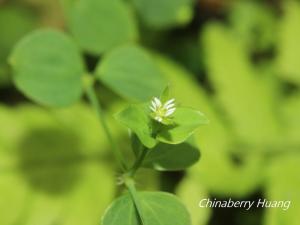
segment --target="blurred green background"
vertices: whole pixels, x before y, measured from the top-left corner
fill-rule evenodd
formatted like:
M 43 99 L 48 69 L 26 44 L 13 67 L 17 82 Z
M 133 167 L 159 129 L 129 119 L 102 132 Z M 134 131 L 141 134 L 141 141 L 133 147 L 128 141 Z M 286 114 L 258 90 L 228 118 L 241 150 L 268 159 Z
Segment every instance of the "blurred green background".
M 134 40 L 149 50 L 163 74 L 171 84 L 172 92 L 178 101 L 203 111 L 211 121 L 209 125 L 201 128 L 196 136 L 202 156 L 200 161 L 186 172 L 170 172 L 158 173 L 144 170 L 139 173 L 138 189 L 147 190 L 162 190 L 176 193 L 184 202 L 190 211 L 194 225 L 299 225 L 300 199 L 300 12 L 300 2 L 296 0 L 152 0 L 123 0 L 134 20 L 137 29 Z M 30 31 L 44 26 L 68 31 L 63 10 L 58 0 L 0 0 L 0 214 L 0 225 L 100 225 L 100 218 L 106 208 L 122 190 L 116 185 L 118 174 L 111 156 L 109 146 L 93 112 L 84 100 L 71 107 L 62 109 L 51 109 L 38 106 L 19 93 L 12 83 L 7 58 L 15 43 Z M 262 198 L 273 200 L 292 200 L 289 211 L 274 208 L 254 209 L 247 211 L 240 209 L 198 209 L 199 200 L 207 197 L 220 199 L 251 200 Z M 122 108 L 126 102 L 100 85 L 99 97 L 104 103 L 110 125 L 121 146 L 127 148 L 126 130 L 115 123 L 111 115 Z M 92 70 L 98 58 L 92 54 L 85 53 L 86 62 Z M 99 15 L 99 21 L 104 19 Z

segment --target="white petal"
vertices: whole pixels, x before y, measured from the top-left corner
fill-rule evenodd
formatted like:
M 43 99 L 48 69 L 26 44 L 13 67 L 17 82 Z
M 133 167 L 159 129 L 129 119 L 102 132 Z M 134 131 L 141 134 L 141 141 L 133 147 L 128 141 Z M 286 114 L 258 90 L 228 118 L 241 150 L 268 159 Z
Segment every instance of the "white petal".
M 163 105 L 166 106 L 170 104 L 174 103 L 175 99 L 174 98 L 169 100 Z
M 154 100 L 157 106 L 160 107 L 162 105 L 160 100 L 156 97 L 154 97 Z
M 156 110 L 157 108 L 157 106 L 155 102 L 153 101 L 151 102 L 154 109 Z
M 173 111 L 169 111 L 164 115 L 167 117 L 173 114 L 175 110 Z
M 171 108 L 173 109 L 169 109 L 166 113 L 165 116 L 169 116 L 175 112 L 176 108 Z
M 148 107 L 154 112 L 157 110 L 152 106 Z
M 173 104 L 170 104 L 166 106 L 164 106 L 165 109 L 169 109 L 175 106 L 174 102 Z
M 166 112 L 170 111 L 174 112 L 176 109 L 176 107 L 174 107 L 170 109 Z

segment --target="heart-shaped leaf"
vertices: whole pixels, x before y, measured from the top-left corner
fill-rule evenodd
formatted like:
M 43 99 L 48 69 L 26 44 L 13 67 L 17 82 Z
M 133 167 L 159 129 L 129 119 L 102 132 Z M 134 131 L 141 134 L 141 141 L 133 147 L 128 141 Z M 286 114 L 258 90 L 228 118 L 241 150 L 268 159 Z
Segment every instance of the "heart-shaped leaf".
M 23 92 L 25 95 L 39 103 L 51 106 L 64 106 L 72 104 L 80 98 L 83 89 L 82 86 L 81 77 L 85 72 L 82 59 L 76 46 L 69 37 L 57 31 L 48 29 L 46 30 L 39 30 L 27 36 L 18 43 L 14 49 L 10 58 L 10 63 L 12 66 L 14 73 L 14 81 L 19 90 Z
M 110 1 L 106 0 L 63 0 L 67 17 L 67 20 L 71 31 L 75 38 L 83 49 L 93 54 L 100 54 L 107 50 L 129 41 L 136 39 L 137 33 L 135 23 L 126 6 L 121 0 L 114 0 Z
M 159 69 L 145 50 L 139 47 L 130 45 L 118 48 L 113 51 L 104 57 L 97 69 L 96 73 L 98 78 L 109 87 L 121 96 L 134 101 L 149 101 L 154 96 L 159 96 L 166 85 L 166 83 Z
M 143 213 L 143 225 L 152 225 L 156 224 L 171 225 L 191 225 L 190 217 L 186 209 L 182 203 L 173 195 L 167 193 L 161 192 L 140 192 L 136 194 L 140 203 L 141 210 Z M 126 194 L 115 201 L 108 209 L 102 219 L 102 225 L 141 225 L 135 206 L 129 194 Z

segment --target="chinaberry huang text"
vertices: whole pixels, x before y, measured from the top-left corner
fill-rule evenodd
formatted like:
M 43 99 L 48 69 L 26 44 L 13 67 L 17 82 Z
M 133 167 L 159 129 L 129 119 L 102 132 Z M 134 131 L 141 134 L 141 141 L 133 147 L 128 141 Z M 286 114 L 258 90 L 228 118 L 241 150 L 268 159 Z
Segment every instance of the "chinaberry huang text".
M 265 199 L 261 199 L 250 201 L 236 201 L 231 199 L 231 198 L 227 200 L 221 200 L 206 198 L 200 200 L 199 205 L 200 208 L 243 208 L 247 210 L 249 210 L 254 207 L 259 208 L 280 208 L 283 210 L 287 210 L 290 208 L 291 202 L 286 200 L 284 201 L 280 200 L 276 201 L 272 201 Z

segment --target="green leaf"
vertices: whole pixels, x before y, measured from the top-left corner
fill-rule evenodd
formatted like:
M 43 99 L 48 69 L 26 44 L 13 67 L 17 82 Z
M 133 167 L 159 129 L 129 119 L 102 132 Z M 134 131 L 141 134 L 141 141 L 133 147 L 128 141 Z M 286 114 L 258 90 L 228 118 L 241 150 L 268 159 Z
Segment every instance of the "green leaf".
M 160 143 L 150 150 L 144 161 L 143 166 L 146 167 L 151 167 L 157 170 L 162 171 L 170 171 L 183 170 L 191 166 L 197 162 L 200 158 L 200 154 L 198 150 L 191 142 L 186 141 L 176 145 L 172 145 L 163 143 Z
M 10 58 L 10 63 L 12 66 L 14 73 L 14 77 L 13 78 L 16 85 L 25 95 L 39 103 L 51 106 L 64 106 L 72 104 L 79 99 L 82 93 L 82 87 L 81 76 L 85 73 L 83 63 L 77 48 L 70 38 L 57 31 L 47 29 L 34 32 L 21 40 L 14 49 Z
M 93 54 L 100 54 L 117 46 L 136 39 L 137 37 L 137 31 L 135 23 L 125 3 L 120 0 L 76 0 L 78 1 L 70 0 L 63 0 L 70 30 L 81 47 L 85 50 Z
M 131 105 L 116 115 L 116 119 L 124 125 L 126 126 L 134 132 L 142 143 L 144 145 L 148 148 L 152 148 L 156 145 L 156 141 L 152 136 L 152 129 L 151 124 L 152 122 L 149 116 L 147 116 L 146 109 L 147 108 L 139 105 Z
M 104 57 L 97 69 L 96 74 L 99 79 L 118 94 L 130 100 L 137 101 L 148 101 L 154 96 L 159 96 L 166 84 L 159 70 L 146 51 L 140 47 L 131 45 L 118 48 L 113 51 Z
M 162 126 L 160 131 L 158 132 L 157 136 L 157 140 L 158 140 L 165 143 L 173 144 L 177 144 L 183 142 L 193 134 L 199 126 L 203 125 L 208 123 L 208 119 L 200 112 L 196 110 L 189 108 L 177 108 L 173 115 L 172 122 L 173 120 L 173 124 L 166 126 Z
M 300 35 L 300 25 L 299 27 L 300 19 L 300 6 L 299 2 L 295 1 L 286 1 L 284 5 L 285 10 L 285 14 L 280 24 L 278 50 L 278 65 L 279 75 L 286 80 L 300 84 L 300 66 L 299 62 L 300 52 L 300 47 L 299 43 Z
M 183 170 L 191 166 L 197 162 L 200 158 L 200 154 L 197 148 L 191 140 L 187 141 L 176 145 L 172 145 L 163 143 L 158 143 L 154 148 L 150 150 L 146 157 L 144 161 L 143 166 L 153 168 L 160 171 L 172 171 Z
M 159 0 L 132 0 L 138 12 L 145 23 L 147 25 L 152 28 L 170 28 L 179 25 L 184 25 L 191 21 L 193 14 L 193 0 L 163 0 L 165 1 Z
M 186 209 L 178 199 L 173 195 L 167 193 L 159 192 L 139 192 L 138 195 L 139 200 L 141 209 L 143 212 L 144 225 L 162 224 L 165 225 L 191 225 L 190 217 Z M 126 194 L 115 201 L 108 209 L 102 219 L 102 225 L 142 225 L 139 221 L 137 213 L 135 207 L 129 194 Z

